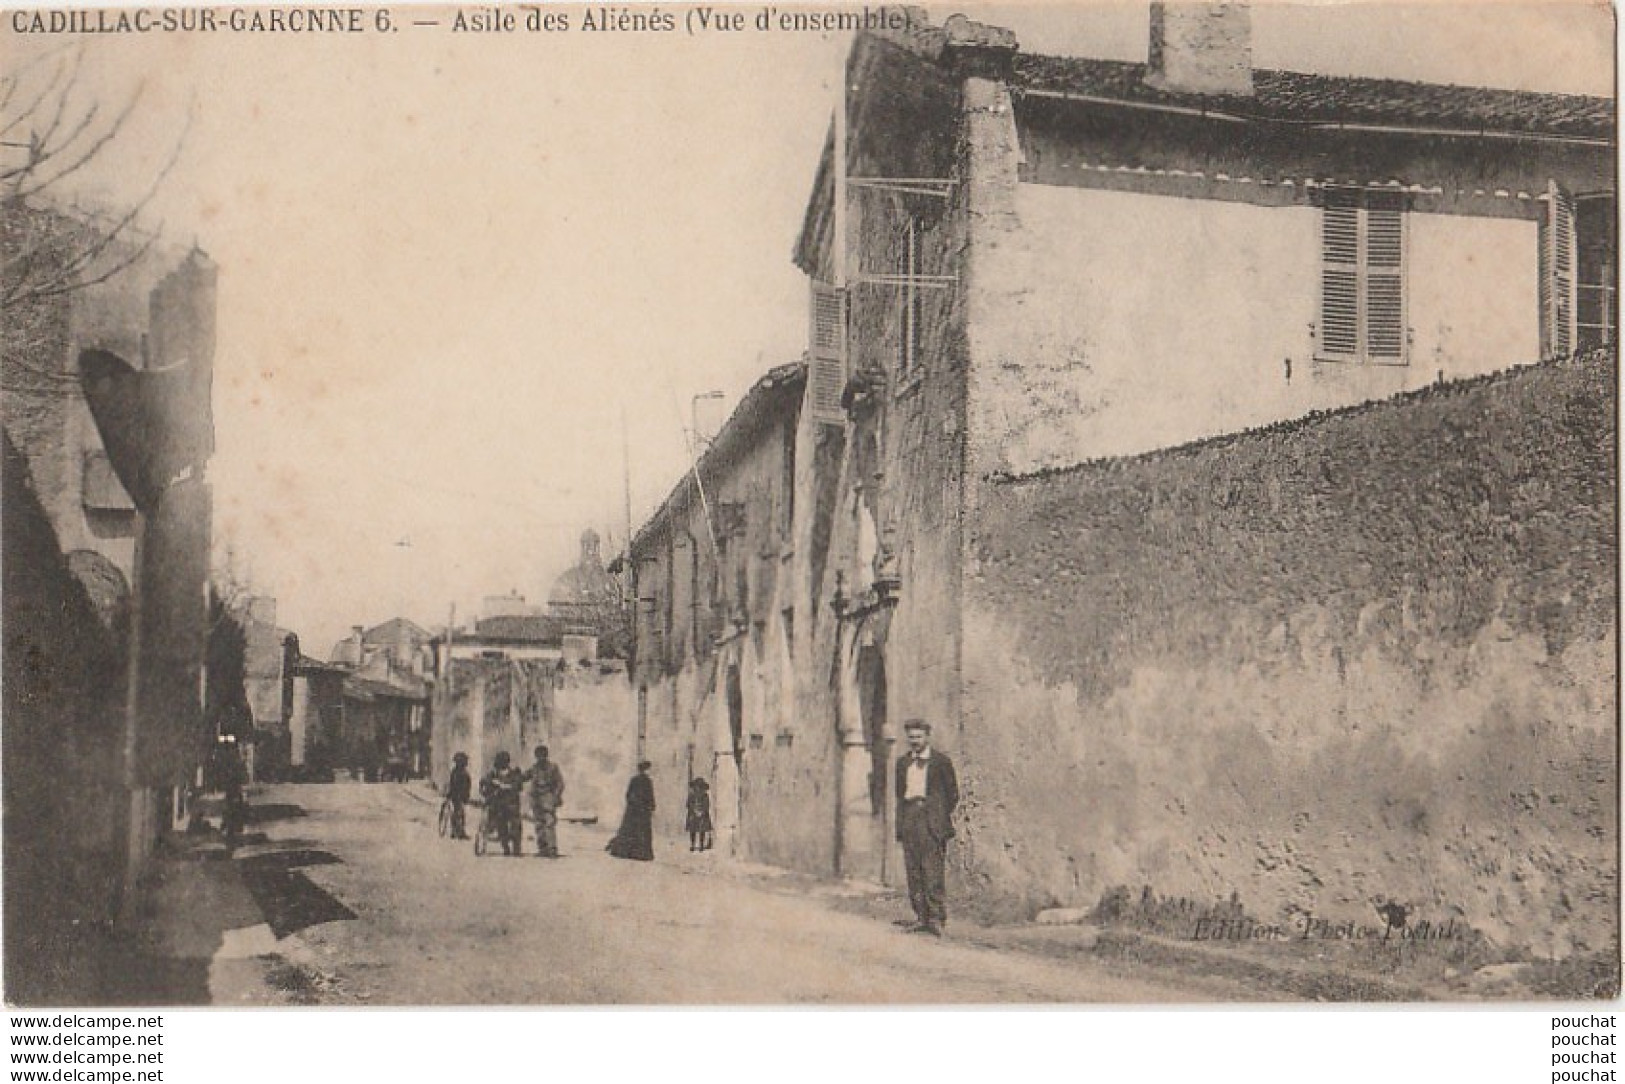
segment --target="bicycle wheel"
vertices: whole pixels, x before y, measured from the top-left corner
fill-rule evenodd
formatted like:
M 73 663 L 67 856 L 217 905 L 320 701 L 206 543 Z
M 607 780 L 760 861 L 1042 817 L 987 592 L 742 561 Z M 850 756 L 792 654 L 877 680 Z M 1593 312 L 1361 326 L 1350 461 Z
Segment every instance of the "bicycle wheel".
M 488 816 L 482 811 L 479 824 L 475 833 L 473 842 L 475 856 L 483 856 L 486 852 L 489 827 Z
M 438 836 L 443 837 L 450 835 L 452 819 L 452 808 L 450 800 L 445 800 L 441 805 L 438 817 Z

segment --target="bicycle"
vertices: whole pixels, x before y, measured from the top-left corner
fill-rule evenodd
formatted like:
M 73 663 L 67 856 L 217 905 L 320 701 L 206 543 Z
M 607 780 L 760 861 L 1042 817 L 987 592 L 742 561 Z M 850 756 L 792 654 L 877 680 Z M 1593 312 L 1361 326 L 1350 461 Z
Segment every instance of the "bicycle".
M 476 857 L 482 857 L 487 853 L 489 840 L 495 837 L 496 825 L 491 809 L 490 803 L 486 803 L 481 809 L 480 818 L 473 837 L 473 847 Z
M 443 838 L 451 834 L 453 825 L 453 819 L 454 815 L 452 803 L 449 798 L 443 800 L 438 816 L 437 828 L 439 836 Z

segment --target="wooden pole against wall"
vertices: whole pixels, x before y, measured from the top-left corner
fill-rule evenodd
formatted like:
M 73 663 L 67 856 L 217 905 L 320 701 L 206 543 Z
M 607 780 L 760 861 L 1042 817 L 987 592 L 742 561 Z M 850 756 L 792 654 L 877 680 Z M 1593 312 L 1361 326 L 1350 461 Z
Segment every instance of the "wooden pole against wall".
M 624 527 L 625 531 L 623 545 L 628 573 L 630 569 L 631 555 L 632 527 L 629 445 L 624 402 L 620 410 L 623 464 Z
M 832 268 L 832 285 L 841 290 L 847 283 L 847 204 L 848 196 L 847 173 L 847 81 L 849 77 L 844 61 L 840 67 L 839 82 L 834 109 L 834 132 L 832 154 L 832 165 L 834 170 Z

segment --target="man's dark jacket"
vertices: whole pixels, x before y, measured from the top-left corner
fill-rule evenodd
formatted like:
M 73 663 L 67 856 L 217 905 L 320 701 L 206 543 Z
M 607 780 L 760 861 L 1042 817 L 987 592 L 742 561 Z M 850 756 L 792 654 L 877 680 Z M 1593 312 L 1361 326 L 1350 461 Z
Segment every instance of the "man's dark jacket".
M 953 763 L 945 754 L 933 748 L 927 761 L 925 799 L 928 828 L 933 839 L 943 844 L 955 835 L 951 818 L 959 799 L 957 779 Z M 897 839 L 902 840 L 902 813 L 906 788 L 907 770 L 913 755 L 909 752 L 898 759 L 895 772 L 895 791 L 897 803 Z

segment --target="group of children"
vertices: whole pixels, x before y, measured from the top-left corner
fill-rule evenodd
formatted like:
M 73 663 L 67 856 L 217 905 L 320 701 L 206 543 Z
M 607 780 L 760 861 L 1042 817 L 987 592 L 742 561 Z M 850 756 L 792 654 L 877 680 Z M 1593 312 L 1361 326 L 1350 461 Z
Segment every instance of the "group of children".
M 557 807 L 562 798 L 563 784 L 557 768 L 548 762 L 545 747 L 539 747 L 537 770 L 527 773 L 513 766 L 507 752 L 500 752 L 494 757 L 492 770 L 481 781 L 481 795 L 490 805 L 494 827 L 505 854 L 519 855 L 521 834 L 520 796 L 525 782 L 534 779 L 545 780 L 542 788 L 548 792 L 538 803 L 539 854 L 557 858 L 557 845 L 553 830 Z M 696 776 L 690 783 L 686 806 L 686 830 L 689 835 L 691 852 L 707 851 L 713 847 L 714 833 L 708 782 Z M 469 772 L 467 755 L 460 752 L 456 754 L 445 794 L 452 805 L 451 836 L 457 839 L 467 839 L 464 807 L 472 797 L 472 778 Z
M 521 799 L 526 783 L 530 784 L 531 807 L 536 826 L 537 856 L 548 858 L 559 858 L 556 827 L 564 793 L 564 780 L 557 764 L 551 761 L 546 745 L 535 748 L 536 760 L 529 772 L 514 766 L 508 753 L 503 751 L 496 754 L 490 771 L 480 780 L 480 793 L 486 803 L 493 832 L 507 856 L 521 855 L 522 829 Z M 455 756 L 445 794 L 451 805 L 451 837 L 466 840 L 465 807 L 472 797 L 472 778 L 469 772 L 467 755 L 459 752 Z

